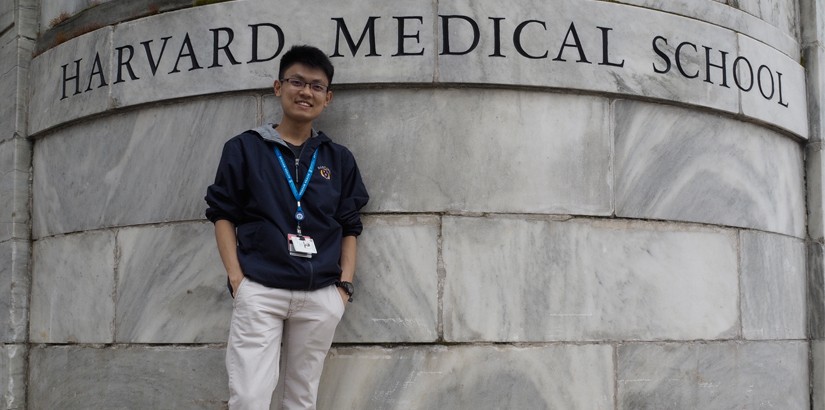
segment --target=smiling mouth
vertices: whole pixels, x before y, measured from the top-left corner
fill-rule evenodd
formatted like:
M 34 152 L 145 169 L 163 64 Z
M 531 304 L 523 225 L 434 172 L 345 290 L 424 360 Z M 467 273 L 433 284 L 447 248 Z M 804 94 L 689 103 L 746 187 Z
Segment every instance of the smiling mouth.
M 312 104 L 308 103 L 310 102 L 302 101 L 297 101 L 296 104 L 302 106 L 310 108 L 312 107 Z

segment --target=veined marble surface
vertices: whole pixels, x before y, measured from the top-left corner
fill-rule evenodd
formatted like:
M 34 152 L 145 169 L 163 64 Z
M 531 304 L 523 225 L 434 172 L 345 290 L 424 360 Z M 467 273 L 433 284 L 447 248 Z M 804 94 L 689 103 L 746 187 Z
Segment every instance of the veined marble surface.
M 0 398 L 2 398 L 2 402 L 0 402 L 4 409 L 26 409 L 26 383 L 27 361 L 27 348 L 24 344 L 14 345 L 10 345 L 4 344 L 0 346 Z
M 819 340 L 810 341 L 811 347 L 811 364 L 812 368 L 811 375 L 811 382 L 813 386 L 821 386 L 825 378 L 825 341 Z M 812 388 L 811 407 L 812 410 L 821 410 L 825 409 L 825 389 L 819 388 Z
M 113 107 L 110 100 L 110 86 L 102 86 L 101 75 L 90 75 L 94 72 L 102 73 L 106 84 L 111 84 L 111 27 L 105 27 L 78 37 L 47 51 L 33 59 L 31 63 L 28 123 L 30 135 L 74 119 L 104 112 Z M 75 63 L 76 59 L 84 64 L 79 73 Z M 66 80 L 64 83 L 62 66 L 66 65 Z M 72 79 L 76 73 L 78 79 Z M 94 63 L 99 60 L 99 65 Z
M 14 24 L 15 20 L 15 3 L 13 2 L 8 1 L 0 3 L 0 33 L 6 30 Z
M 822 156 L 822 150 L 823 130 L 825 126 L 825 67 L 825 23 L 825 4 L 821 1 L 809 0 L 802 2 L 803 12 L 805 47 L 804 52 L 808 77 L 808 92 L 810 127 L 811 140 L 816 142 L 808 145 L 806 163 L 807 168 L 806 179 L 806 184 L 808 199 L 808 235 L 815 240 L 822 241 L 825 236 L 825 219 L 822 212 L 825 207 L 825 188 L 823 174 L 825 167 Z
M 748 117 L 757 118 L 779 126 L 803 137 L 809 137 L 808 111 L 807 106 L 806 69 L 797 62 L 784 56 L 778 56 L 775 50 L 752 38 L 738 34 L 739 54 L 747 57 L 752 67 L 752 72 L 742 60 L 738 66 L 741 87 L 737 88 L 734 77 L 730 79 L 732 87 L 740 92 L 740 112 Z M 779 102 L 787 104 L 788 108 L 780 107 Z M 749 83 L 753 88 L 749 91 L 742 91 L 748 88 Z M 790 104 L 799 105 L 790 110 Z M 735 64 L 736 59 L 729 64 Z M 764 96 L 771 96 L 770 100 Z
M 772 340 L 793 339 L 803 339 L 807 338 L 806 317 L 807 312 L 806 293 L 807 282 L 806 261 L 806 247 L 803 241 L 783 236 L 751 231 L 740 231 L 741 304 L 743 335 L 744 339 L 768 339 Z
M 215 244 L 213 224 L 206 222 L 195 222 L 153 227 L 126 228 L 118 231 L 117 240 L 119 254 L 115 329 L 115 341 L 121 343 L 226 343 L 232 308 L 232 303 L 226 285 L 226 275 Z
M 31 252 L 31 244 L 25 240 L 9 240 L 0 243 L 0 343 L 23 343 L 27 341 L 27 336 L 29 316 L 29 290 L 31 286 L 31 279 L 29 271 Z
M 28 239 L 30 216 L 29 203 L 30 197 L 29 174 L 31 166 L 31 143 L 22 137 L 0 142 L 0 242 L 12 239 Z
M 130 408 L 191 410 L 198 409 L 225 409 L 228 396 L 227 378 L 224 366 L 224 349 L 216 347 L 146 347 L 142 346 L 108 347 L 57 346 L 53 347 L 36 347 L 31 350 L 29 362 L 29 409 L 64 409 L 69 410 Z
M 820 340 L 825 339 L 825 258 L 823 258 L 823 245 L 817 242 L 809 242 L 807 248 L 807 270 L 808 274 L 807 291 L 807 302 L 808 310 L 807 315 L 809 336 L 812 339 Z
M 807 311 L 806 294 L 807 280 L 805 243 L 800 240 L 788 237 L 751 231 L 742 231 L 740 235 L 741 263 L 741 276 L 740 280 L 742 312 L 742 336 L 746 339 L 765 339 L 774 340 L 807 338 L 806 317 Z
M 633 343 L 620 345 L 618 349 L 618 408 L 623 410 L 660 409 L 730 409 L 734 408 L 800 410 L 809 410 L 808 371 L 808 344 L 804 342 L 726 342 L 722 343 L 707 343 L 669 344 Z
M 121 24 L 115 27 L 112 41 L 115 46 L 132 45 L 142 50 L 141 42 L 155 39 L 151 45 L 158 54 L 161 48 L 159 32 L 172 37 L 168 58 L 158 62 L 159 68 L 154 75 L 147 64 L 140 65 L 135 72 L 141 80 L 127 81 L 112 88 L 112 98 L 118 107 L 176 97 L 246 89 L 270 88 L 277 75 L 277 58 L 268 62 L 250 64 L 252 44 L 250 24 L 269 23 L 281 27 L 284 34 L 284 52 L 293 44 L 314 44 L 332 55 L 335 49 L 336 27 L 333 18 L 342 18 L 348 23 L 356 42 L 367 14 L 383 16 L 378 22 L 378 33 L 388 32 L 383 26 L 392 24 L 395 29 L 395 21 L 391 16 L 432 16 L 434 11 L 431 2 L 387 2 L 365 1 L 344 7 L 331 7 L 324 2 L 311 1 L 281 1 L 275 9 L 269 1 L 237 1 L 176 11 Z M 404 82 L 432 82 L 435 69 L 435 55 L 428 46 L 434 43 L 431 27 L 411 23 L 410 33 L 420 32 L 417 42 L 423 43 L 429 52 L 415 58 L 416 64 L 410 64 L 403 58 L 393 58 L 390 50 L 395 50 L 398 41 L 395 35 L 376 35 L 377 56 L 361 59 L 333 58 L 336 70 L 336 82 L 365 83 Z M 207 68 L 215 63 L 212 52 L 214 36 L 207 28 L 228 27 L 233 28 L 234 34 L 231 50 L 239 64 L 233 66 L 225 54 L 219 54 L 218 62 L 222 67 Z M 198 63 L 203 68 L 193 70 L 188 58 L 182 59 L 178 69 L 182 72 L 174 72 L 177 54 L 187 33 L 194 49 L 200 51 Z M 271 28 L 259 28 L 260 58 L 268 57 L 278 40 Z M 305 26 L 306 20 L 324 23 L 308 31 Z M 350 55 L 345 40 L 340 37 L 340 51 Z M 366 42 L 358 54 L 362 56 L 368 53 Z M 223 45 L 229 37 L 224 33 L 220 33 Z
M 109 231 L 94 232 L 42 239 L 34 242 L 30 312 L 30 341 L 36 343 L 113 343 L 115 309 L 115 283 L 114 279 L 115 255 L 115 234 Z
M 819 42 L 820 46 L 825 39 L 825 4 L 820 0 L 802 0 L 799 2 L 800 14 L 800 23 L 802 27 L 801 35 L 803 46 Z
M 804 53 L 806 64 L 807 81 L 808 85 L 807 90 L 809 108 L 810 130 L 810 139 L 813 141 L 822 141 L 825 127 L 825 97 L 825 37 L 823 39 L 809 45 L 805 48 Z M 821 13 L 825 15 L 825 10 Z
M 26 88 L 30 62 L 35 42 L 30 38 L 21 36 L 21 33 L 13 28 L 8 28 L 0 37 L 0 92 L 4 96 L 4 100 L 0 107 L 0 142 L 18 136 L 24 136 L 26 132 L 26 119 L 28 103 Z
M 492 346 L 418 347 L 399 347 L 395 348 L 365 347 L 333 348 L 326 361 L 318 399 L 319 409 L 407 409 L 411 410 L 444 409 L 613 409 L 613 349 L 606 345 L 550 345 L 534 347 Z
M 799 37 L 799 14 L 798 5 L 799 1 L 791 0 L 750 0 L 748 1 L 740 1 L 737 5 L 739 9 L 758 17 L 795 37 Z
M 39 21 L 42 32 L 54 26 L 54 22 L 60 23 L 64 19 L 88 8 L 107 2 L 112 0 L 63 0 L 59 1 L 41 1 L 40 5 Z
M 364 232 L 358 239 L 358 255 L 355 281 L 356 293 L 336 331 L 334 342 L 345 343 L 434 342 L 438 336 L 438 246 L 440 227 L 439 218 L 431 216 L 363 216 Z
M 607 100 L 595 97 L 551 94 L 529 91 L 443 89 L 442 90 L 369 90 L 340 92 L 316 125 L 354 152 L 372 199 L 365 210 L 372 212 L 434 212 L 447 211 L 547 213 L 606 215 L 612 214 L 610 148 Z M 274 104 L 264 98 L 265 119 L 273 122 Z
M 280 4 L 279 8 L 292 10 L 287 20 L 263 0 L 248 0 L 184 9 L 107 27 L 58 45 L 35 58 L 31 76 L 36 84 L 29 113 L 33 134 L 67 121 L 119 107 L 155 101 L 233 91 L 271 88 L 275 63 L 255 60 L 252 44 L 251 16 L 257 16 L 262 23 L 277 24 L 284 34 L 283 45 L 312 42 L 335 57 L 338 84 L 376 85 L 391 84 L 484 84 L 520 88 L 525 86 L 579 90 L 625 95 L 691 104 L 745 116 L 781 127 L 806 139 L 807 132 L 796 119 L 806 117 L 804 72 L 799 65 L 798 44 L 786 45 L 788 34 L 765 29 L 770 24 L 738 23 L 746 13 L 730 8 L 714 10 L 727 17 L 714 20 L 714 24 L 657 10 L 602 1 L 564 0 L 548 4 L 526 0 L 517 7 L 492 0 L 431 3 L 426 1 L 391 3 L 364 0 L 342 10 L 297 2 Z M 789 108 L 777 104 L 778 96 L 765 103 L 757 91 L 739 94 L 737 87 L 720 85 L 720 71 L 713 82 L 678 74 L 674 66 L 666 75 L 654 71 L 666 63 L 656 54 L 664 53 L 673 61 L 675 48 L 684 41 L 692 45 L 683 51 L 683 62 L 688 74 L 705 69 L 704 47 L 709 47 L 718 59 L 723 51 L 732 60 L 739 55 L 783 71 L 784 98 Z M 74 80 L 63 81 L 62 67 L 67 64 L 71 76 L 75 71 L 74 60 L 82 58 L 80 73 L 82 94 L 62 99 L 64 85 L 72 86 Z M 339 22 L 347 24 L 347 33 L 366 33 L 358 51 L 351 51 Z M 759 42 L 767 41 L 770 46 L 746 46 L 740 50 L 737 30 Z M 259 43 L 282 45 L 273 28 L 268 28 Z M 307 19 L 326 22 L 314 30 L 305 30 L 299 23 Z M 93 75 L 95 53 L 101 54 L 101 75 Z M 657 44 L 657 53 L 652 43 L 658 35 L 669 42 Z M 688 15 L 700 14 L 683 5 L 679 10 Z M 97 88 L 102 74 L 110 83 L 103 88 Z M 577 26 L 575 38 L 569 32 L 571 23 Z M 644 20 L 645 26 L 625 23 Z M 479 33 L 468 23 L 472 17 Z M 376 38 L 374 50 L 367 39 Z M 779 46 L 769 39 L 779 37 Z M 169 48 L 161 59 L 164 44 Z M 266 49 L 267 57 L 277 51 Z M 742 55 L 758 49 L 754 55 Z
M 515 10 L 511 3 L 493 0 L 473 1 L 465 0 L 439 4 L 439 15 L 467 15 L 489 24 L 487 16 L 513 16 L 503 23 L 508 35 L 519 22 L 535 19 L 546 23 L 525 26 L 522 46 L 529 55 L 538 56 L 548 53 L 546 58 L 521 59 L 512 42 L 502 42 L 501 52 L 506 58 L 491 58 L 494 49 L 493 36 L 482 37 L 478 47 L 485 52 L 466 55 L 439 55 L 438 80 L 449 83 L 485 83 L 518 84 L 534 86 L 578 89 L 644 96 L 700 105 L 723 111 L 738 112 L 739 97 L 735 91 L 693 79 L 687 79 L 678 74 L 674 66 L 668 74 L 657 74 L 652 67 L 664 65 L 652 48 L 652 42 L 656 36 L 666 37 L 670 46 L 658 45 L 673 58 L 673 50 L 681 41 L 691 41 L 714 49 L 736 53 L 736 32 L 710 24 L 642 8 L 625 6 L 610 2 L 571 1 L 553 2 L 530 1 L 528 6 Z M 571 23 L 575 24 L 586 62 L 575 48 L 564 48 L 564 54 L 559 55 Z M 685 52 L 684 69 L 689 72 L 704 69 L 704 54 Z M 456 44 L 470 44 L 469 30 L 449 34 Z M 597 27 L 608 27 L 608 59 L 604 57 L 604 31 Z M 608 62 L 623 64 L 623 67 L 609 66 Z M 646 24 L 626 24 L 633 21 L 644 21 Z
M 443 256 L 446 280 L 444 286 L 444 339 L 453 342 L 531 342 L 550 341 L 728 339 L 739 335 L 737 251 L 736 234 L 723 230 L 664 223 L 575 219 L 565 221 L 539 217 L 511 216 L 484 217 L 445 217 L 443 223 Z
M 800 55 L 799 42 L 790 30 L 795 30 L 795 27 L 778 27 L 752 14 L 741 11 L 732 6 L 725 0 L 616 0 L 620 3 L 630 4 L 702 20 L 715 25 L 728 28 L 763 42 L 789 56 L 794 60 L 799 60 Z M 794 6 L 789 0 L 785 11 L 791 13 Z M 754 3 L 750 0 L 746 3 Z
M 204 218 L 206 188 L 213 182 L 223 145 L 230 138 L 256 125 L 258 114 L 258 100 L 254 97 L 241 95 L 189 101 L 177 104 L 154 107 L 111 116 L 65 129 L 36 141 L 33 156 L 33 238 L 115 226 L 185 220 L 200 220 Z
M 805 198 L 802 149 L 798 143 L 760 127 L 708 114 L 692 112 L 684 109 L 631 101 L 618 101 L 614 104 L 615 132 L 615 193 L 616 215 L 624 217 L 686 221 L 751 228 L 801 237 L 805 236 Z

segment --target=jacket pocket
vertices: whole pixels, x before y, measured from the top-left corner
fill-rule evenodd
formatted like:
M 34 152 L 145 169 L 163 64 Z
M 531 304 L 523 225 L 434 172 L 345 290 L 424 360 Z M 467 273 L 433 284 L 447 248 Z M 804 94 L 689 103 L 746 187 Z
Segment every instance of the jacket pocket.
M 246 223 L 238 226 L 236 235 L 237 237 L 239 251 L 246 253 L 256 249 L 259 241 L 257 237 L 258 233 L 264 222 L 259 221 L 257 222 Z

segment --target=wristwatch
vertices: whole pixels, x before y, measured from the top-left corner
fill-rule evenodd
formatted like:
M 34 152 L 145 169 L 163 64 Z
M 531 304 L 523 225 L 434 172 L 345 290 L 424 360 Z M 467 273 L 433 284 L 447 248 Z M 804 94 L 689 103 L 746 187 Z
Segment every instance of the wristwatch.
M 353 301 L 354 287 L 352 283 L 347 281 L 336 281 L 335 284 L 337 287 L 342 288 L 349 297 L 347 302 L 351 302 Z

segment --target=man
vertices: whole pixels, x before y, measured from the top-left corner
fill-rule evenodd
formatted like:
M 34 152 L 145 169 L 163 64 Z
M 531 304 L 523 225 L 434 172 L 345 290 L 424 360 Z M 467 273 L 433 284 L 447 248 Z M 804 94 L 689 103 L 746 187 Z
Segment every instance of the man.
M 230 394 L 229 409 L 269 409 L 271 396 L 279 377 L 279 358 L 284 361 L 284 395 L 281 406 L 287 409 L 314 409 L 321 372 L 336 327 L 353 292 L 357 237 L 362 231 L 359 211 L 369 200 L 352 152 L 313 128 L 313 122 L 331 102 L 334 93 L 330 90 L 334 69 L 328 57 L 318 49 L 310 46 L 295 46 L 283 55 L 274 89 L 284 114 L 279 124 L 269 124 L 243 133 L 229 140 L 225 145 L 214 183 L 207 190 L 207 218 L 214 223 L 218 249 L 228 276 L 229 290 L 234 298 L 226 358 Z

